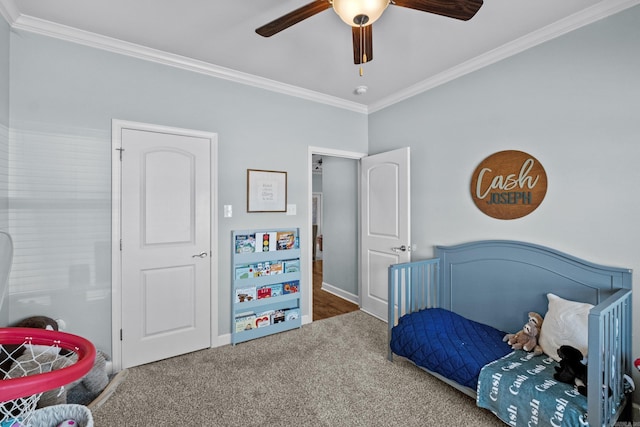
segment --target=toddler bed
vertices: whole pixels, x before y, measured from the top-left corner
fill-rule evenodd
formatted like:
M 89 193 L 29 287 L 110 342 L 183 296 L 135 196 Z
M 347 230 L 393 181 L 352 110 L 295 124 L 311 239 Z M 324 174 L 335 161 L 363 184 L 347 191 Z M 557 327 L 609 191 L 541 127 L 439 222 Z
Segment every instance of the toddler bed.
M 389 361 L 395 355 L 404 357 L 442 380 L 476 399 L 478 406 L 489 409 L 508 425 L 613 426 L 628 403 L 623 376 L 631 373 L 631 270 L 594 264 L 546 247 L 523 242 L 490 240 L 437 248 L 433 259 L 393 265 L 389 268 L 388 326 L 389 330 Z M 567 344 L 580 348 L 583 343 L 588 363 L 587 397 L 579 394 L 574 386 L 555 381 L 553 377 L 558 358 L 554 346 Z M 537 356 L 521 351 L 513 351 L 502 339 L 507 334 L 521 330 L 531 311 L 543 315 L 542 333 L 545 337 L 545 354 Z

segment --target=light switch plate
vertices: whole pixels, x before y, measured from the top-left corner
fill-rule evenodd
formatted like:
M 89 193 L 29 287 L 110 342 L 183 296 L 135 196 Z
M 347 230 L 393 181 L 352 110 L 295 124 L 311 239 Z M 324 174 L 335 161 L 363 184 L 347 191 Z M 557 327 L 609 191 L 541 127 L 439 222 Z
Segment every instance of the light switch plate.
M 296 215 L 297 207 L 297 205 L 295 204 L 288 204 L 287 207 L 286 215 Z
M 227 217 L 232 217 L 232 205 L 224 205 L 224 210 L 223 208 L 224 216 L 224 217 L 229 218 Z

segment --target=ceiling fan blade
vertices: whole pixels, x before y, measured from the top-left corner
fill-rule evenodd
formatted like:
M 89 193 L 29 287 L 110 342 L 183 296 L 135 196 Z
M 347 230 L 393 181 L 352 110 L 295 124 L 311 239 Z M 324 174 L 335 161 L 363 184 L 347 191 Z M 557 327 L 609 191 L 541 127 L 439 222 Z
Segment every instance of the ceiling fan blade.
M 471 19 L 477 12 L 483 4 L 483 0 L 392 0 L 390 4 L 436 14 L 465 21 Z
M 354 59 L 354 64 L 359 64 L 372 61 L 373 57 L 372 40 L 372 24 L 367 26 L 359 27 L 352 27 L 352 35 Z
M 331 3 L 327 0 L 316 0 L 289 13 L 274 20 L 263 26 L 256 29 L 256 33 L 264 37 L 269 37 L 287 28 L 327 9 L 331 7 Z

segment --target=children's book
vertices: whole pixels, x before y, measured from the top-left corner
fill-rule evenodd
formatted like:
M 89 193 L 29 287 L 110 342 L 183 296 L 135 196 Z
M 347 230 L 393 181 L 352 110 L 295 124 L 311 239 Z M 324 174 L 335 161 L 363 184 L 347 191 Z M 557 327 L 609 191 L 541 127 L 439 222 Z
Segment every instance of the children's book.
M 255 266 L 256 268 L 254 273 L 254 277 L 267 276 L 273 274 L 271 273 L 272 263 L 268 261 L 263 262 L 265 263 L 259 263 Z
M 276 261 L 271 264 L 270 269 L 270 275 L 282 274 L 283 273 L 284 263 L 281 261 Z
M 236 291 L 236 297 L 235 302 L 238 303 L 246 302 L 255 300 L 257 296 L 256 295 L 256 287 L 248 287 L 246 288 L 237 288 Z
M 293 260 L 287 260 L 283 262 L 284 264 L 284 272 L 286 273 L 299 272 L 300 270 L 300 261 L 297 259 Z
M 265 261 L 261 275 L 270 275 L 271 273 L 271 262 L 267 261 Z
M 257 298 L 260 299 L 269 298 L 273 295 L 271 293 L 271 289 L 270 285 L 265 285 L 257 288 Z
M 299 282 L 300 281 L 296 280 L 295 281 L 287 282 L 283 283 L 283 294 L 286 294 L 295 293 L 299 291 Z
M 270 310 L 256 315 L 255 322 L 255 326 L 258 328 L 268 326 L 271 324 L 271 317 L 274 313 L 274 310 Z
M 244 265 L 246 266 L 239 266 L 235 268 L 235 275 L 236 279 L 245 279 L 253 277 L 254 268 L 253 267 L 249 265 Z
M 258 263 L 252 266 L 253 267 L 254 267 L 253 277 L 259 277 L 264 275 L 265 265 L 264 263 Z
M 295 233 L 292 231 L 282 231 L 277 233 L 277 250 L 286 250 L 295 248 Z
M 256 241 L 255 248 L 255 252 L 264 252 L 275 251 L 277 247 L 277 232 L 262 232 L 260 233 L 256 233 L 255 240 Z
M 235 240 L 235 247 L 236 253 L 246 253 L 255 252 L 255 235 L 251 234 L 245 234 L 243 235 L 236 235 Z
M 235 328 L 236 332 L 241 332 L 247 330 L 253 329 L 255 327 L 255 323 L 256 315 L 252 313 L 250 314 L 244 313 L 246 314 L 242 314 L 235 318 Z
M 283 310 L 275 310 L 274 314 L 270 317 L 272 317 L 272 324 L 280 323 L 285 321 L 285 311 Z
M 298 308 L 291 308 L 293 309 L 289 309 L 285 310 L 285 321 L 295 320 L 300 318 L 300 309 Z
M 283 295 L 283 284 L 281 283 L 279 284 L 275 284 L 267 285 L 270 287 L 271 291 L 271 297 L 275 297 L 278 296 Z

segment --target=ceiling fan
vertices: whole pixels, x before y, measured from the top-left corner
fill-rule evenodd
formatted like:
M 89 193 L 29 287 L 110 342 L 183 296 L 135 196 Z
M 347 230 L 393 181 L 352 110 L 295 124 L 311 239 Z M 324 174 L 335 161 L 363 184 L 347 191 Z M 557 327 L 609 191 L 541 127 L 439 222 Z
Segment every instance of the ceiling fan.
M 256 33 L 264 37 L 269 37 L 306 19 L 332 7 L 341 19 L 352 27 L 352 36 L 354 60 L 355 65 L 365 63 L 373 59 L 372 44 L 372 25 L 382 14 L 389 4 L 466 21 L 472 18 L 483 4 L 483 0 L 316 0 L 311 3 L 307 4 L 256 29 Z

